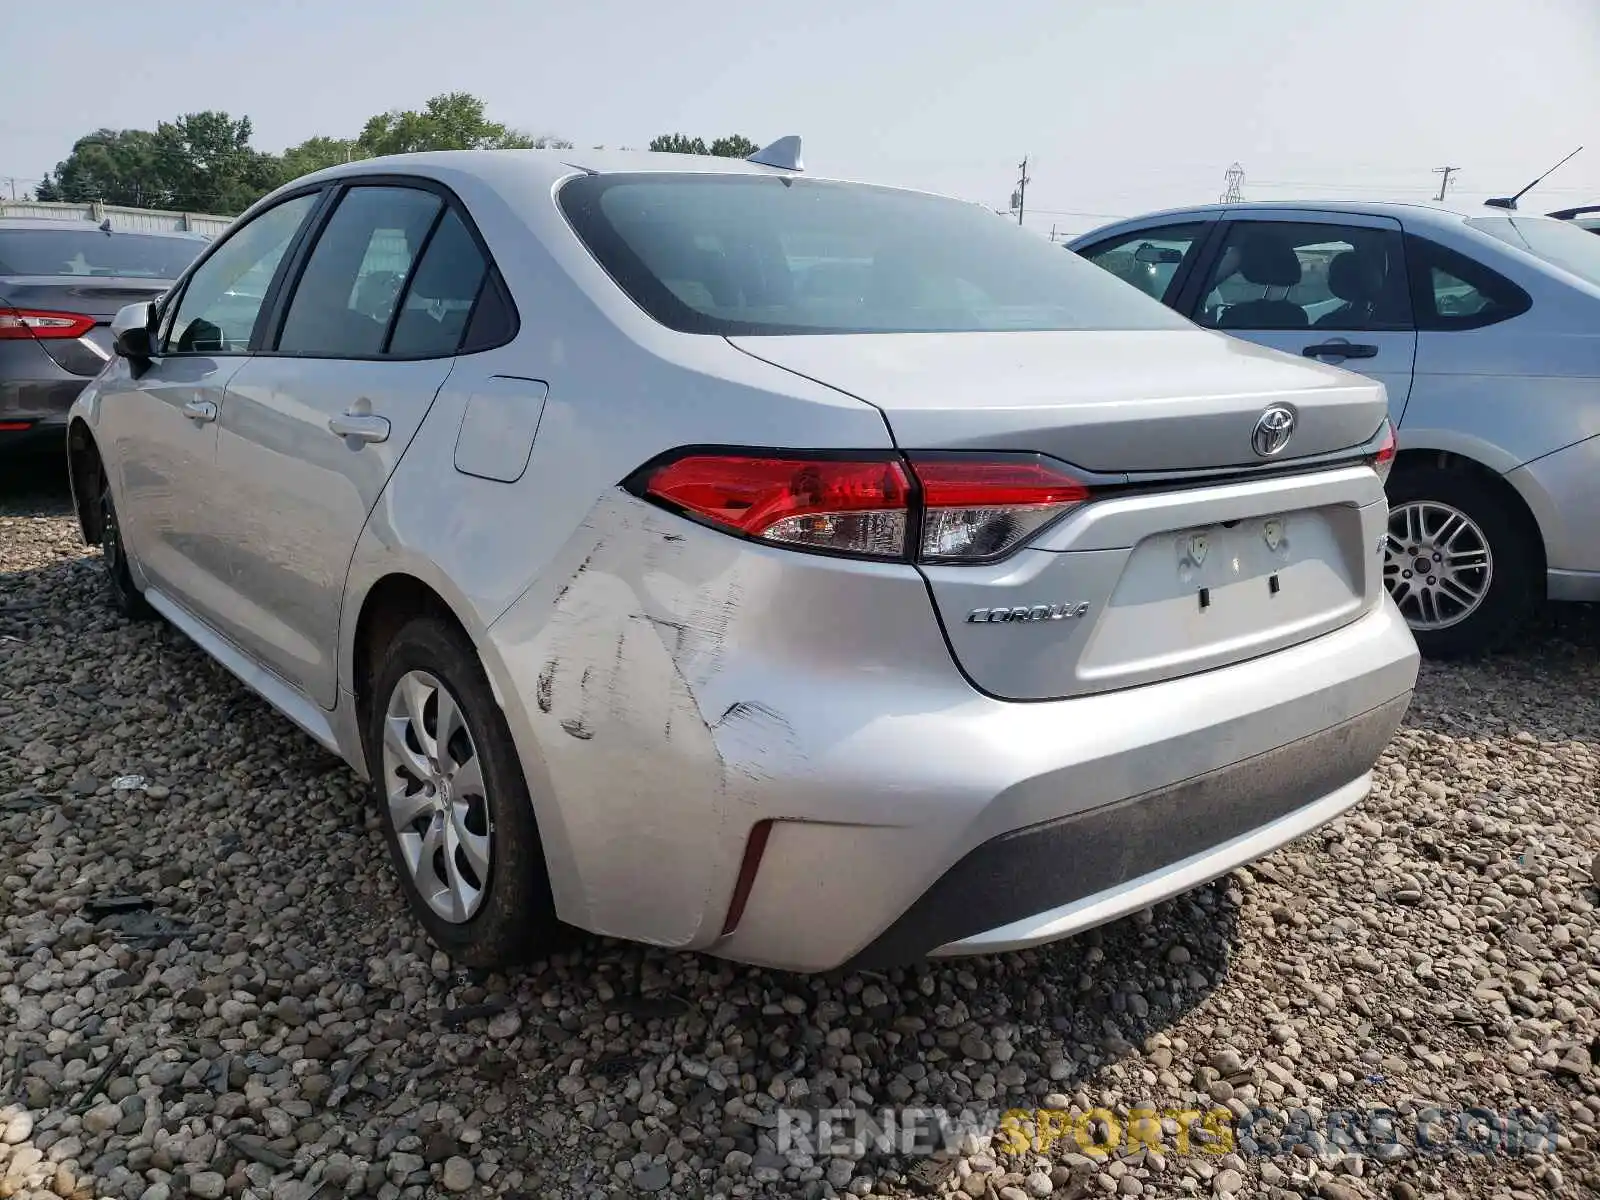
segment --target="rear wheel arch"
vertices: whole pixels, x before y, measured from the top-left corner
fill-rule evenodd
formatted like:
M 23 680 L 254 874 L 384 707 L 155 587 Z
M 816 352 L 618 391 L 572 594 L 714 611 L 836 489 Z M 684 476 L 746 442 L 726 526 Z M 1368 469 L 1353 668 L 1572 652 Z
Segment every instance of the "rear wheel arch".
M 75 510 L 81 533 L 86 544 L 98 547 L 101 537 L 99 497 L 100 489 L 103 485 L 104 464 L 96 442 L 87 422 L 80 418 L 74 418 L 69 425 L 67 444 L 69 478 Z
M 420 615 L 434 616 L 457 630 L 470 644 L 472 640 L 464 623 L 441 594 L 416 576 L 404 573 L 391 573 L 378 579 L 364 594 L 355 630 L 350 681 L 363 731 L 370 711 L 373 672 L 384 648 L 408 621 Z
M 1386 485 L 1390 511 L 1384 581 L 1408 622 L 1424 656 L 1442 658 L 1472 657 L 1506 648 L 1518 638 L 1528 618 L 1547 599 L 1546 552 L 1540 527 L 1529 505 L 1511 481 L 1478 460 L 1448 451 L 1422 449 L 1399 455 Z
M 1447 450 L 1417 448 L 1400 450 L 1392 469 L 1395 475 L 1423 467 L 1459 471 L 1481 482 L 1486 491 L 1503 503 L 1507 511 L 1528 536 L 1527 548 L 1535 555 L 1537 573 L 1536 585 L 1541 595 L 1544 591 L 1547 553 L 1543 531 L 1533 510 L 1517 488 L 1498 471 L 1470 456 Z
M 373 794 L 396 867 L 414 913 L 436 943 L 468 966 L 497 967 L 527 960 L 525 955 L 566 948 L 575 932 L 561 923 L 551 893 L 549 857 L 523 764 L 490 670 L 467 626 L 440 592 L 412 574 L 392 573 L 379 578 L 363 597 L 354 633 L 352 684 L 364 758 L 368 765 Z M 417 669 L 430 673 L 485 735 L 478 743 L 488 827 L 475 831 L 489 838 L 491 875 L 477 881 L 485 896 L 483 910 L 453 925 L 430 910 L 414 879 L 409 880 L 393 808 L 385 793 L 385 708 L 394 689 Z

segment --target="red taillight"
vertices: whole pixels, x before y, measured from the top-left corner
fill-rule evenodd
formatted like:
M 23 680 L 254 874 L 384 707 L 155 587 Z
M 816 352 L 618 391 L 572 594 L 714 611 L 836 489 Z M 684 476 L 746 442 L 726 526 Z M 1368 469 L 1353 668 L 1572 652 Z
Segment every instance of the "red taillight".
M 1397 454 L 1397 436 L 1391 424 L 1385 419 L 1382 439 L 1377 450 L 1371 460 L 1372 465 L 1382 481 L 1386 482 Z
M 0 339 L 79 339 L 95 326 L 95 318 L 79 314 L 0 307 Z
M 986 458 L 964 455 L 912 455 L 908 468 L 898 457 L 790 457 L 774 455 L 697 453 L 673 460 L 648 472 L 636 490 L 684 513 L 747 537 L 837 553 L 885 559 L 967 562 L 991 560 L 1009 552 L 1048 523 L 1088 498 L 1090 490 L 1080 481 L 1036 458 Z M 921 530 L 919 545 L 910 546 L 914 515 Z
M 951 458 L 925 458 L 912 455 L 912 467 L 922 487 L 924 510 L 920 555 L 924 560 L 961 560 L 990 559 L 1004 554 L 1058 516 L 1084 502 L 1091 492 L 1082 482 L 1040 461 L 994 461 Z
M 844 460 L 734 455 L 694 455 L 671 462 L 649 475 L 646 493 L 697 517 L 748 536 L 839 552 L 886 558 L 904 556 L 910 485 L 902 466 L 894 459 Z

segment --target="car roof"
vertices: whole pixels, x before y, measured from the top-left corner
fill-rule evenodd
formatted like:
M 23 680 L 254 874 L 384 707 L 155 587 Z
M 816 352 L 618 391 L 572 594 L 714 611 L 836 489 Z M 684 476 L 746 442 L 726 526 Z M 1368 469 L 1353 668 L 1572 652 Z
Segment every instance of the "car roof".
M 388 173 L 430 175 L 439 172 L 459 172 L 488 182 L 547 187 L 575 174 L 602 175 L 646 173 L 658 174 L 681 173 L 801 178 L 868 185 L 919 194 L 944 195 L 915 189 L 806 171 L 774 167 L 740 158 L 649 151 L 563 148 L 557 149 L 429 151 L 357 160 L 328 167 L 293 181 L 283 189 L 350 176 Z
M 1159 210 L 1104 224 L 1070 240 L 1069 246 L 1118 230 L 1180 219 L 1204 219 L 1237 213 L 1314 212 L 1391 217 L 1403 221 L 1408 227 L 1457 225 L 1470 217 L 1499 216 L 1546 220 L 1551 218 L 1534 211 L 1509 210 L 1492 206 L 1459 204 L 1450 202 L 1341 199 L 1337 200 L 1297 200 L 1221 203 Z
M 51 217 L 0 217 L 0 231 L 48 231 L 105 232 L 100 224 L 87 219 Z M 121 229 L 115 228 L 108 232 L 120 235 L 131 235 L 203 241 L 209 240 L 206 235 L 197 231 L 169 230 Z

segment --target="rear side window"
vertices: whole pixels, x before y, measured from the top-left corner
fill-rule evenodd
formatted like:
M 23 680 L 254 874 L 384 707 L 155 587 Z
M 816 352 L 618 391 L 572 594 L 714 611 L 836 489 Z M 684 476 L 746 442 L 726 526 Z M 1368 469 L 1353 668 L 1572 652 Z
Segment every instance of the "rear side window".
M 519 326 L 516 311 L 497 268 L 491 266 L 472 314 L 460 349 L 460 353 L 474 353 L 504 345 L 514 337 Z
M 1531 298 L 1522 288 L 1475 260 L 1417 235 L 1406 235 L 1406 251 L 1415 320 L 1418 330 L 1433 331 L 1465 330 L 1485 327 L 1518 316 L 1531 308 Z
M 1143 229 L 1134 233 L 1122 235 L 1090 247 L 1081 252 L 1082 256 L 1155 299 L 1164 300 L 1181 266 L 1194 257 L 1196 247 L 1206 228 L 1203 222 Z
M 432 193 L 418 188 L 363 186 L 348 190 L 318 238 L 291 299 L 277 344 L 278 352 L 352 358 L 374 357 L 381 353 L 405 283 L 442 208 L 442 201 Z
M 486 276 L 487 264 L 466 226 L 454 211 L 448 211 L 434 233 L 407 289 L 388 349 L 390 355 L 409 357 L 444 356 L 454 354 L 462 339 L 475 302 Z
M 919 193 L 821 180 L 761 175 L 648 173 L 578 177 L 561 187 L 559 204 L 580 239 L 620 287 L 656 321 L 682 332 L 723 335 L 1189 328 L 1187 321 L 1093 265 L 980 206 Z

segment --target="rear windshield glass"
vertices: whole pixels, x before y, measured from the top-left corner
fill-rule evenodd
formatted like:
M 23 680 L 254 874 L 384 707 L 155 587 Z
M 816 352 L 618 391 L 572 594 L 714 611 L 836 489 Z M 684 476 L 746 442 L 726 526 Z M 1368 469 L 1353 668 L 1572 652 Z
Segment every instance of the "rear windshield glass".
M 1187 328 L 1189 322 L 1104 270 L 987 209 L 950 199 L 879 187 L 783 177 L 654 173 L 580 177 L 563 186 L 559 203 L 582 241 L 627 294 L 661 324 L 685 332 L 726 335 L 896 332 Z
M 1600 237 L 1569 222 L 1543 217 L 1508 217 L 1469 218 L 1467 224 L 1534 255 L 1590 283 L 1600 286 Z
M 0 273 L 23 275 L 114 276 L 174 280 L 207 244 L 199 238 L 160 237 L 114 232 L 67 230 L 11 230 L 0 230 Z

